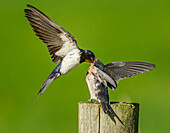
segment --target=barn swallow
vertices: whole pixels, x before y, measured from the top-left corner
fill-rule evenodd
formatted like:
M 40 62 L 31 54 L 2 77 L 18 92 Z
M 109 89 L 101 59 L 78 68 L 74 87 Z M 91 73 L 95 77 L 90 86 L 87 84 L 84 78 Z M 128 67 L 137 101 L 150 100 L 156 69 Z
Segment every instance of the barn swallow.
M 107 113 L 113 113 L 113 111 L 110 105 L 108 89 L 109 86 L 112 90 L 115 90 L 117 87 L 118 82 L 121 78 L 122 79 L 129 77 L 146 72 L 147 72 L 155 68 L 155 65 L 150 63 L 144 62 L 135 61 L 125 62 L 115 62 L 104 65 L 100 60 L 96 59 L 95 60 L 91 65 L 88 70 L 86 78 L 86 81 L 88 85 L 91 97 L 90 100 L 93 99 L 98 100 L 101 104 L 101 106 L 104 112 Z
M 54 63 L 60 62 L 57 66 L 48 77 L 41 87 L 41 88 L 38 94 L 40 96 L 46 89 L 51 83 L 53 80 L 67 73 L 83 62 L 88 62 L 92 63 L 95 59 L 95 55 L 89 50 L 85 50 L 81 49 L 78 47 L 76 39 L 71 34 L 56 23 L 46 15 L 36 8 L 30 5 L 26 6 L 30 9 L 26 9 L 23 11 L 27 14 L 25 15 L 28 20 L 29 20 L 30 24 L 38 37 L 46 44 L 53 62 Z
M 104 112 L 108 114 L 110 112 L 112 115 L 113 113 L 113 111 L 111 107 L 110 106 L 109 96 L 107 83 L 108 81 L 111 85 L 113 83 L 114 85 L 114 82 L 111 77 L 107 75 L 107 74 L 98 68 L 94 66 L 90 66 L 88 69 L 88 72 L 86 77 L 86 81 L 88 85 L 91 96 L 90 101 L 93 99 L 94 99 L 99 101 Z

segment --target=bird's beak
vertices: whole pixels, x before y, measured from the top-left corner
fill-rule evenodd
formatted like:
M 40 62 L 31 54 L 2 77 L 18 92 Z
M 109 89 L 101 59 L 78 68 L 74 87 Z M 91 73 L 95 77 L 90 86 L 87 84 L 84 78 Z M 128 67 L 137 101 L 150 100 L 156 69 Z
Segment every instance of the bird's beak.
M 87 59 L 85 59 L 85 63 L 86 62 L 92 63 L 92 61 Z
M 98 63 L 98 59 L 96 57 L 91 64 L 91 66 L 94 66 L 96 63 L 97 61 Z

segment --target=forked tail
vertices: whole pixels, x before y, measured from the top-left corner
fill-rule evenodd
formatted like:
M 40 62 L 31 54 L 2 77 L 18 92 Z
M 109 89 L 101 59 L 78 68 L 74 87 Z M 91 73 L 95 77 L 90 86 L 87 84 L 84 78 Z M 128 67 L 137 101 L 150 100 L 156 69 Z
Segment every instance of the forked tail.
M 101 106 L 104 112 L 104 113 L 108 114 L 110 114 L 108 113 L 113 114 L 113 110 L 110 105 L 110 104 L 105 102 L 101 102 Z
M 57 66 L 48 77 L 44 83 L 43 83 L 39 92 L 37 95 L 39 96 L 44 92 L 54 79 L 59 78 L 57 77 L 61 76 L 60 70 L 61 66 L 61 61 Z
M 47 88 L 55 78 L 55 77 L 51 78 L 47 78 L 45 82 L 43 83 L 39 92 L 38 91 L 38 95 L 41 95 Z
M 61 66 L 61 61 L 57 66 L 48 77 L 46 80 L 42 85 L 40 90 L 37 95 L 34 99 L 34 101 L 32 105 L 31 106 L 28 111 L 30 110 L 33 105 L 38 99 L 43 92 L 44 92 L 54 79 L 55 79 L 61 76 L 60 70 Z
M 124 123 L 122 121 L 113 110 L 110 105 L 110 103 L 106 102 L 108 103 L 104 102 L 101 102 L 101 106 L 104 112 L 105 113 L 116 123 L 114 116 L 115 117 L 116 117 L 121 124 L 124 125 Z
M 29 108 L 28 111 L 29 111 L 38 99 L 40 96 L 46 89 L 51 83 L 52 81 L 60 76 L 60 73 L 56 73 L 52 75 L 53 71 L 50 75 L 42 85 L 40 90 L 36 96 L 33 100 L 33 102 Z
M 56 74 L 51 73 L 44 83 L 42 85 L 40 90 L 37 95 L 39 95 L 40 96 L 47 88 L 51 83 L 52 81 L 60 76 L 60 73 L 54 73 Z

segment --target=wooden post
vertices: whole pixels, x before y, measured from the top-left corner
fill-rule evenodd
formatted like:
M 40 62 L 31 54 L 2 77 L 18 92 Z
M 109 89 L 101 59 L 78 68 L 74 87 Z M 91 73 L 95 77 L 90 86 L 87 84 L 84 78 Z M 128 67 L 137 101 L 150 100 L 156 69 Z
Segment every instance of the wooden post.
M 99 103 L 83 102 L 79 102 L 79 133 L 138 133 L 138 129 L 139 109 L 139 104 L 135 103 L 113 103 L 113 102 L 110 104 L 114 112 L 114 114 L 105 114 L 102 109 L 100 104 Z

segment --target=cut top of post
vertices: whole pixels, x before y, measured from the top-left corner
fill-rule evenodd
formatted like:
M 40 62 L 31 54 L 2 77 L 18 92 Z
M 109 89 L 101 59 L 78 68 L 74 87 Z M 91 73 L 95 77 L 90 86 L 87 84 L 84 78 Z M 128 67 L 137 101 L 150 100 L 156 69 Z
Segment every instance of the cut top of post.
M 102 109 L 100 103 L 84 102 L 79 102 L 79 133 L 138 133 L 138 129 L 139 109 L 139 104 L 137 103 L 125 103 L 111 102 L 111 104 L 110 104 L 114 112 L 113 114 L 105 114 Z

